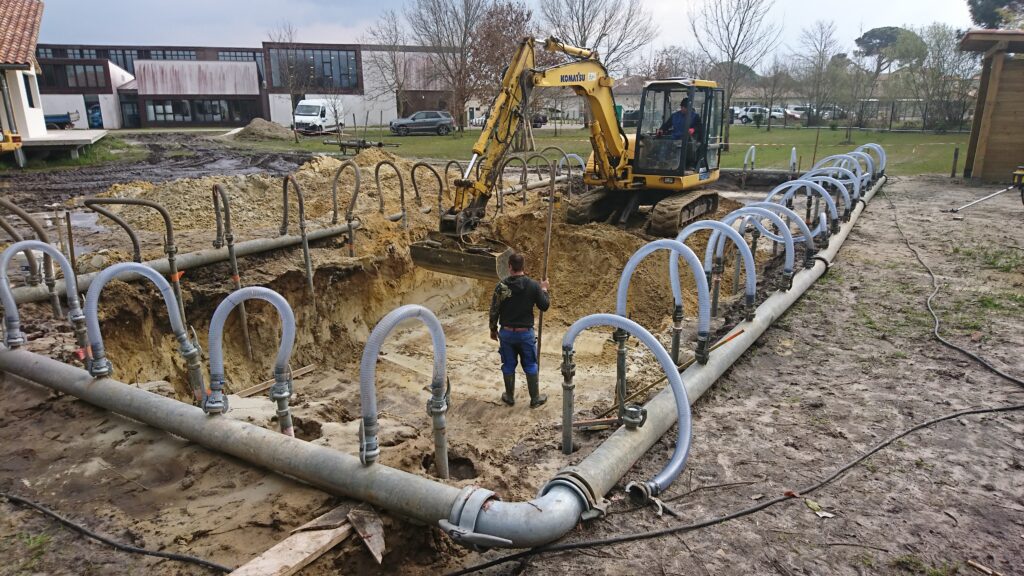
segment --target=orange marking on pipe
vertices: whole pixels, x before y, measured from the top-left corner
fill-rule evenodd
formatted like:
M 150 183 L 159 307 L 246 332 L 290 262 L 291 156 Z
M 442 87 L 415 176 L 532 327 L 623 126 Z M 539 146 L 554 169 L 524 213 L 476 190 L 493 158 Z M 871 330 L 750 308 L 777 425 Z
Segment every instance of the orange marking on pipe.
M 180 279 L 184 276 L 185 272 L 186 271 L 182 270 L 175 273 L 177 274 L 170 275 L 171 280 L 174 281 L 180 281 Z

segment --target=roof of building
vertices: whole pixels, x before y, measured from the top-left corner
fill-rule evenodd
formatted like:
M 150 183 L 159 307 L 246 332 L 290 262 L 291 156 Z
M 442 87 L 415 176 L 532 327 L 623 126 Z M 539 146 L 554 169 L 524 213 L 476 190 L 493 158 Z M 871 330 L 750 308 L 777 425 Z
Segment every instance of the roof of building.
M 1002 51 L 1013 53 L 1024 53 L 1024 30 L 971 30 L 965 34 L 960 44 L 961 50 L 972 52 L 986 52 L 993 48 L 1000 47 Z M 1005 48 L 999 45 L 1005 42 Z
M 7 68 L 31 68 L 40 28 L 43 10 L 43 2 L 39 0 L 0 0 L 0 67 Z

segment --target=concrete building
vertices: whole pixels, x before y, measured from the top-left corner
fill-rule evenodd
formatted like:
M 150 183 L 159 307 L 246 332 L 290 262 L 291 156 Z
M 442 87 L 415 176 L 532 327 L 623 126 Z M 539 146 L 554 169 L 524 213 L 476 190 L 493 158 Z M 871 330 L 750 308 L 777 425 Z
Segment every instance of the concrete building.
M 80 118 L 75 127 L 82 128 L 102 122 L 104 128 L 174 126 L 242 126 L 257 116 L 289 126 L 296 103 L 303 99 L 338 99 L 344 108 L 345 124 L 386 124 L 395 118 L 423 109 L 448 109 L 450 94 L 430 70 L 428 49 L 414 46 L 387 47 L 379 45 L 282 43 L 264 42 L 260 48 L 137 46 L 55 44 L 38 45 L 37 56 L 45 74 L 41 88 L 44 107 L 49 115 L 78 110 Z M 402 102 L 380 63 L 390 56 L 400 58 L 403 74 Z

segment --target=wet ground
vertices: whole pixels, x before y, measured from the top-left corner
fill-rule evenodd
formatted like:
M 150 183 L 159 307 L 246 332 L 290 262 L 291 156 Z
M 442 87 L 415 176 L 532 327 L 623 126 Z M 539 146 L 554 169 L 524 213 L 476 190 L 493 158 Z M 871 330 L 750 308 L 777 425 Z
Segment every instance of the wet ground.
M 142 180 L 158 182 L 181 178 L 195 178 L 212 175 L 237 175 L 263 173 L 278 175 L 289 173 L 309 158 L 309 154 L 263 153 L 228 146 L 204 133 L 155 133 L 151 134 L 137 133 L 121 137 L 127 144 L 147 147 L 149 154 L 145 160 L 137 162 L 121 162 L 50 171 L 27 172 L 9 171 L 0 173 L 0 189 L 4 189 L 5 196 L 26 210 L 41 211 L 48 205 L 63 202 L 71 198 L 103 192 L 113 184 Z

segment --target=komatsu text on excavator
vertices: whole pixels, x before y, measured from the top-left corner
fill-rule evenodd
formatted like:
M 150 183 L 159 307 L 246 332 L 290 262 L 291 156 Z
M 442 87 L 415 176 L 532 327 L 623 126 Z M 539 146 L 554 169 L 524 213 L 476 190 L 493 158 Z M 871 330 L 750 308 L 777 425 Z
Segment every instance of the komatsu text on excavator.
M 644 85 L 636 134 L 627 134 L 616 116 L 612 79 L 593 50 L 570 46 L 553 37 L 543 42 L 544 49 L 570 56 L 570 61 L 544 68 L 535 67 L 535 38 L 525 38 L 519 45 L 503 77 L 501 89 L 493 101 L 488 118 L 463 177 L 455 182 L 453 204 L 440 216 L 440 229 L 426 240 L 412 244 L 412 260 L 420 267 L 451 274 L 484 279 L 500 278 L 504 275 L 509 247 L 473 233 L 486 216 L 487 202 L 504 182 L 499 171 L 517 133 L 527 119 L 531 91 L 536 87 L 567 87 L 586 100 L 593 119 L 589 126 L 592 149 L 583 177 L 591 191 L 570 198 L 566 221 L 577 225 L 600 220 L 624 225 L 644 206 L 653 206 L 648 213 L 648 233 L 674 237 L 685 224 L 717 209 L 717 193 L 698 190 L 718 179 L 723 110 L 723 93 L 713 81 L 675 78 L 650 81 Z

